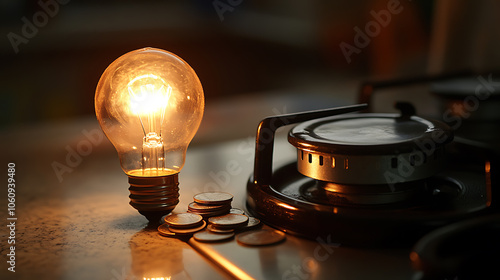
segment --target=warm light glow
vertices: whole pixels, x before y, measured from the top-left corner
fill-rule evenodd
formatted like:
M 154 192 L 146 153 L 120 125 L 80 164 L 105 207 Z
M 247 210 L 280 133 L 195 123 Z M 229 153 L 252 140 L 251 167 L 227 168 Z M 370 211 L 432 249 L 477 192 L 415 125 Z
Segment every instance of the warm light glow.
M 143 280 L 169 280 L 172 278 L 170 277 L 157 277 L 149 278 L 143 277 Z
M 134 114 L 147 116 L 149 114 L 158 114 L 159 121 L 162 121 L 172 90 L 171 86 L 166 83 L 163 79 L 153 74 L 149 74 L 136 77 L 129 82 L 127 87 L 130 98 L 130 109 Z
M 335 193 L 340 192 L 340 193 L 344 191 L 342 187 L 342 185 L 337 184 L 333 183 L 329 183 L 324 187 L 326 191 L 333 192 Z
M 290 210 L 297 210 L 299 209 L 295 207 L 288 204 L 286 204 L 281 202 L 277 204 L 279 205 Z
M 485 164 L 486 186 L 488 187 L 486 188 L 487 200 L 486 204 L 489 208 L 491 206 L 492 200 L 492 192 L 491 187 L 492 189 L 491 180 L 491 165 L 490 161 L 486 161 Z
M 95 99 L 96 115 L 103 130 L 118 152 L 122 168 L 127 175 L 149 177 L 167 175 L 180 172 L 184 164 L 187 147 L 198 129 L 204 112 L 204 98 L 201 84 L 196 74 L 188 64 L 177 56 L 166 51 L 154 48 L 144 48 L 127 53 L 112 62 L 104 72 L 97 86 Z
M 233 275 L 235 279 L 255 279 L 249 275 L 249 274 L 229 260 L 218 252 L 213 250 L 205 252 L 199 247 L 204 244 L 197 241 L 192 238 L 189 242 L 190 245 L 200 252 L 201 252 L 210 260 L 214 263 L 218 264 L 226 270 L 232 275 Z
M 410 255 L 410 260 L 414 262 L 417 262 L 419 259 L 419 257 L 417 253 L 415 252 L 411 252 Z
M 153 169 L 148 168 L 144 169 L 137 169 L 129 171 L 128 174 L 132 176 L 143 177 L 163 176 L 166 176 L 178 173 L 177 171 L 170 169 Z
M 311 273 L 315 273 L 319 268 L 318 262 L 312 258 L 308 258 L 310 259 L 305 260 L 304 264 L 307 266 L 307 271 L 309 271 Z

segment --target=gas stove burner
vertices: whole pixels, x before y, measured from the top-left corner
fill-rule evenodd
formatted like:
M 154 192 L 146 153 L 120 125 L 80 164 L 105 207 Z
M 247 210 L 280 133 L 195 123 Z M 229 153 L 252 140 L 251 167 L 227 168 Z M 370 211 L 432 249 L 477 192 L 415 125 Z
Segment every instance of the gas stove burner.
M 450 142 L 453 137 L 451 129 L 443 123 L 412 116 L 388 114 L 359 114 L 361 115 L 337 116 L 310 121 L 298 125 L 290 131 L 288 139 L 290 143 L 298 149 L 298 169 L 300 173 L 312 178 L 325 181 L 348 184 L 386 184 L 392 180 L 390 174 L 399 174 L 399 182 L 408 182 L 427 178 L 437 173 L 444 163 L 444 144 Z M 432 147 L 426 147 L 430 142 Z
M 247 203 L 251 212 L 270 225 L 291 233 L 315 239 L 320 236 L 327 237 L 335 242 L 352 245 L 376 245 L 413 241 L 431 229 L 487 210 L 491 202 L 490 184 L 485 173 L 473 168 L 459 171 L 454 163 L 447 162 L 444 147 L 454 138 L 451 129 L 443 123 L 414 116 L 412 106 L 407 104 L 398 104 L 402 114 L 357 114 L 341 115 L 366 108 L 366 105 L 356 105 L 333 109 L 270 117 L 263 120 L 258 126 L 254 172 L 247 185 Z M 288 140 L 297 150 L 297 162 L 286 165 L 272 172 L 274 133 L 278 127 L 293 123 L 300 123 L 289 132 Z
M 427 188 L 427 180 L 416 181 L 407 183 L 397 184 L 391 187 L 387 184 L 373 185 L 349 185 L 315 180 L 303 185 L 299 190 L 300 194 L 305 200 L 320 204 L 344 206 L 365 206 L 383 205 L 411 201 L 420 196 Z

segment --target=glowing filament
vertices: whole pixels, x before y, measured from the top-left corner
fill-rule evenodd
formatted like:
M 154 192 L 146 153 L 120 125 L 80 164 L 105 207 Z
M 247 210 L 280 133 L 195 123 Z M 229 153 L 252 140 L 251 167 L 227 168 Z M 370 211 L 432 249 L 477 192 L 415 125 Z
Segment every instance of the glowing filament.
M 161 128 L 164 121 L 166 109 L 172 92 L 172 88 L 164 80 L 157 76 L 152 74 L 147 74 L 136 77 L 128 83 L 128 91 L 130 98 L 130 108 L 132 112 L 138 116 L 144 134 L 142 150 L 142 167 L 143 175 L 154 175 L 159 176 L 164 168 L 165 163 L 163 141 Z
M 130 108 L 133 113 L 139 115 L 147 115 L 153 113 L 160 113 L 163 117 L 165 108 L 167 107 L 172 90 L 172 88 L 156 75 L 150 74 L 146 75 L 138 76 L 128 83 L 128 90 L 130 97 Z

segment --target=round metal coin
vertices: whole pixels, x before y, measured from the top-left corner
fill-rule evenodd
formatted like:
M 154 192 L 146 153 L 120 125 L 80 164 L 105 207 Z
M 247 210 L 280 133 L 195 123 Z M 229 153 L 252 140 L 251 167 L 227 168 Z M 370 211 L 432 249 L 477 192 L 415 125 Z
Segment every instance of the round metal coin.
M 232 201 L 233 197 L 231 194 L 222 192 L 206 192 L 204 193 L 200 193 L 194 196 L 193 198 L 195 202 L 202 204 L 206 204 L 211 205 L 215 204 L 217 205 L 230 203 Z
M 225 210 L 215 212 L 199 213 L 198 214 L 202 216 L 204 219 L 216 216 L 219 216 L 224 215 L 229 213 L 229 210 L 227 209 Z
M 237 228 L 246 225 L 249 219 L 247 216 L 239 214 L 226 214 L 226 215 L 214 217 L 209 218 L 209 223 L 212 224 L 216 227 L 221 229 L 234 228 L 232 229 Z
M 207 230 L 211 232 L 217 233 L 221 234 L 219 233 L 232 233 L 235 231 L 232 229 L 219 229 L 215 227 L 213 226 L 215 225 L 210 224 L 207 226 Z
M 191 202 L 188 206 L 188 210 L 192 212 L 197 212 L 204 213 L 213 211 L 217 211 L 227 209 L 225 208 L 229 209 L 231 207 L 228 205 L 223 204 L 221 205 L 205 205 L 194 202 Z
M 189 228 L 194 227 L 199 225 L 203 219 L 203 217 L 197 214 L 191 213 L 181 213 L 177 214 L 173 214 L 169 215 L 164 218 L 165 222 L 170 226 L 178 228 Z
M 238 227 L 238 231 L 243 231 L 253 229 L 259 227 L 261 224 L 259 219 L 253 217 L 249 217 L 249 219 L 247 225 L 243 227 L 239 228 Z
M 206 222 L 204 221 L 201 222 L 203 223 L 199 226 L 192 228 L 184 228 L 178 229 L 180 228 L 169 227 L 169 230 L 174 233 L 179 234 L 185 235 L 194 233 L 204 229 L 206 225 Z
M 242 210 L 238 208 L 234 208 L 230 209 L 229 213 L 234 214 L 244 214 L 246 213 Z
M 259 229 L 261 230 L 256 230 L 239 234 L 237 237 L 237 242 L 243 245 L 252 246 L 261 246 L 275 244 L 283 241 L 286 237 L 284 233 L 280 231 L 268 229 Z
M 163 224 L 158 227 L 158 231 L 160 235 L 168 237 L 171 237 L 176 235 L 175 233 L 170 231 L 168 224 Z
M 213 242 L 220 241 L 232 238 L 234 235 L 234 233 L 225 233 L 223 234 L 219 233 L 215 233 L 205 230 L 206 231 L 201 231 L 194 234 L 193 236 L 195 240 L 202 242 Z

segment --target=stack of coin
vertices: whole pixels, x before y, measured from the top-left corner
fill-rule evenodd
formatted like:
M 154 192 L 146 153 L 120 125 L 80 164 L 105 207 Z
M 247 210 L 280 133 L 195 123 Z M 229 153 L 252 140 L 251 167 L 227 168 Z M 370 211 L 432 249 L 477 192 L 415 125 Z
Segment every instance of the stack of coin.
M 200 215 L 204 218 L 206 218 L 223 215 L 229 213 L 231 209 L 231 202 L 233 198 L 232 194 L 221 192 L 207 192 L 198 194 L 193 197 L 194 201 L 188 205 L 188 213 L 194 213 Z
M 194 233 L 204 229 L 207 223 L 204 221 L 202 216 L 196 214 L 190 213 L 180 213 L 178 214 L 173 214 L 169 215 L 164 218 L 165 224 L 160 226 L 158 229 L 159 233 L 165 236 L 182 235 L 190 235 Z
M 240 214 L 233 214 L 232 213 L 221 216 L 212 217 L 208 219 L 209 224 L 206 229 L 206 230 L 195 233 L 193 237 L 198 241 L 203 242 L 214 242 L 228 239 L 234 236 L 235 231 L 244 231 L 255 228 L 260 226 L 260 220 L 255 218 Z
M 188 213 L 170 214 L 164 218 L 165 224 L 158 226 L 159 233 L 164 236 L 185 236 L 194 234 L 195 239 L 204 242 L 213 242 L 227 239 L 233 237 L 235 231 L 246 231 L 260 226 L 260 220 L 253 217 L 246 216 L 243 210 L 235 208 L 231 208 L 231 202 L 233 198 L 232 194 L 221 192 L 208 192 L 198 194 L 193 197 L 194 201 L 188 205 Z M 206 218 L 210 224 L 207 226 Z

